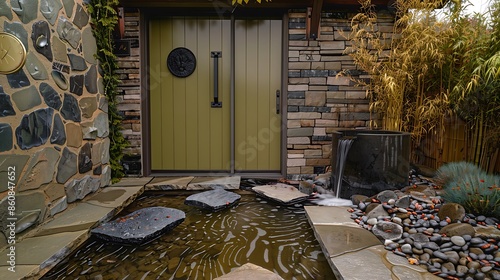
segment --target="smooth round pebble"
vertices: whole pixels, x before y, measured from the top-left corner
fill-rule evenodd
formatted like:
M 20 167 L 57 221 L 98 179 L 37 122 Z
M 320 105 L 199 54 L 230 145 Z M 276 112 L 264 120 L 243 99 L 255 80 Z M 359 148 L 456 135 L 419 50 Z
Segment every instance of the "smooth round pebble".
M 467 243 L 466 242 L 462 236 L 452 236 L 451 238 L 451 242 L 456 245 L 459 246 L 463 246 Z

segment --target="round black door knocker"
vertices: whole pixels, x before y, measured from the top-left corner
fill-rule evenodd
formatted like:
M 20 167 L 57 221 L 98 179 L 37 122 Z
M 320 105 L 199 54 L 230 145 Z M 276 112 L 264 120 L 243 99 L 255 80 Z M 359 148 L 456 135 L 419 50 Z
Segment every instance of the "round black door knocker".
M 168 68 L 173 75 L 177 77 L 181 77 L 182 78 L 187 77 L 193 73 L 196 67 L 196 59 L 193 53 L 188 49 L 183 47 L 179 47 L 172 50 L 169 54 L 167 58 L 167 64 Z

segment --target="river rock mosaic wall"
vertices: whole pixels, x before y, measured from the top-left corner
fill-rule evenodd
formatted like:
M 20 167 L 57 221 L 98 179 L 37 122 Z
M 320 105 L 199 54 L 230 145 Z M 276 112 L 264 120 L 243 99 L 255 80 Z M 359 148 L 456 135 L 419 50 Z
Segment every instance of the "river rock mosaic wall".
M 0 31 L 12 34 L 21 40 L 27 52 L 26 64 L 18 71 L 7 75 L 0 75 L 0 225 L 0 248 L 6 245 L 5 235 L 8 213 L 8 180 L 12 179 L 15 183 L 16 232 L 20 233 L 66 209 L 70 203 L 83 199 L 86 195 L 110 184 L 111 172 L 109 165 L 109 129 L 106 98 L 100 90 L 102 86 L 98 71 L 98 65 L 94 55 L 97 49 L 90 25 L 85 0 L 32 0 L 28 1 L 0 0 Z M 7 172 L 15 169 L 14 176 L 8 179 Z

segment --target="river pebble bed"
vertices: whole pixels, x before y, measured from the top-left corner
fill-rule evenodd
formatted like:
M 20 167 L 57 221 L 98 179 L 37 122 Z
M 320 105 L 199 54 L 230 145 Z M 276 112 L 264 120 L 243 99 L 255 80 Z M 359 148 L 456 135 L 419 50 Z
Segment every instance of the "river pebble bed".
M 354 207 L 350 208 L 351 216 L 359 225 L 370 231 L 383 241 L 386 249 L 407 258 L 410 263 L 426 267 L 429 272 L 444 279 L 465 279 L 469 280 L 500 279 L 500 227 L 498 218 L 466 213 L 462 206 L 454 203 L 445 203 L 439 194 L 439 189 L 424 177 L 413 174 L 411 186 L 401 190 L 390 190 L 384 191 L 373 197 L 356 195 L 352 197 Z

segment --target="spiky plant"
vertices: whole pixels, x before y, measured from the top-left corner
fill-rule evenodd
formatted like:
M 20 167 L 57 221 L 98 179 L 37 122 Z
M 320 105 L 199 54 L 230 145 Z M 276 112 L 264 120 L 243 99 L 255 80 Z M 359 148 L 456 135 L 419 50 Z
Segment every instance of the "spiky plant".
M 483 171 L 477 166 L 470 162 L 466 162 L 462 161 L 463 162 L 452 162 L 444 165 L 439 168 L 436 172 L 436 174 L 433 179 L 434 183 L 440 186 L 444 186 L 452 182 L 457 180 L 459 178 L 464 174 L 478 174 Z
M 438 171 L 436 177 L 438 180 L 444 182 L 443 188 L 444 190 L 443 197 L 446 202 L 452 202 L 457 203 L 463 206 L 467 212 L 472 214 L 489 216 L 499 218 L 500 216 L 500 176 L 490 175 L 471 163 L 465 162 L 454 162 L 443 166 Z

